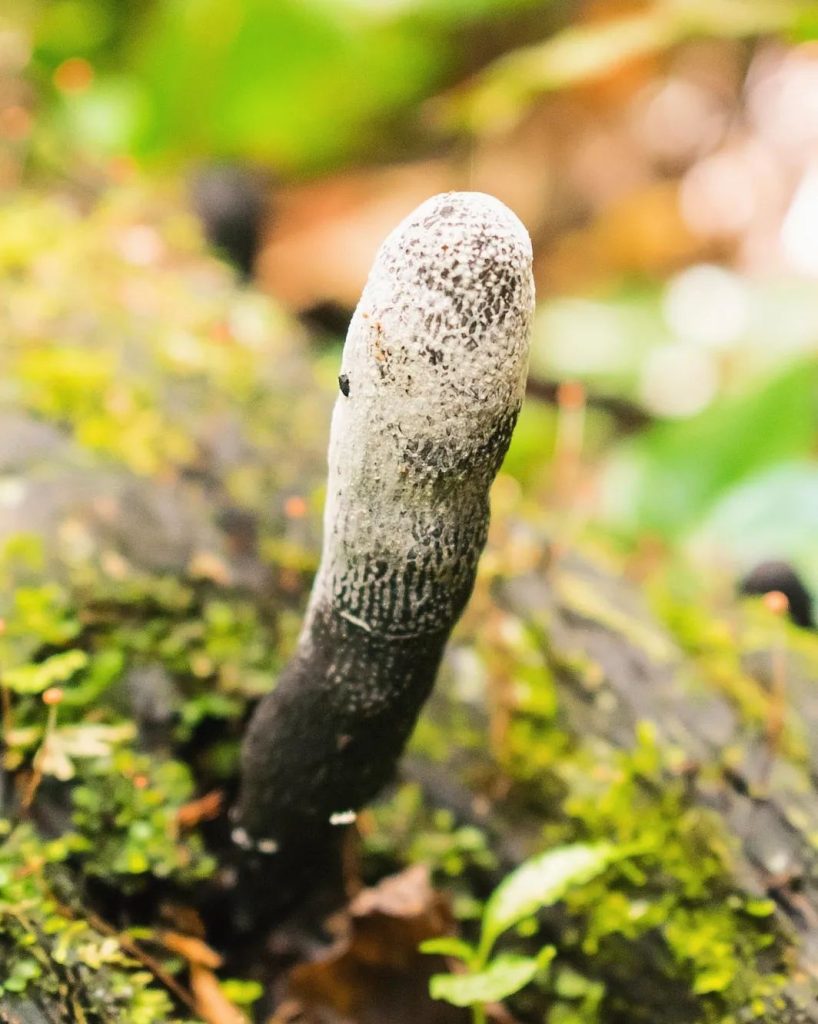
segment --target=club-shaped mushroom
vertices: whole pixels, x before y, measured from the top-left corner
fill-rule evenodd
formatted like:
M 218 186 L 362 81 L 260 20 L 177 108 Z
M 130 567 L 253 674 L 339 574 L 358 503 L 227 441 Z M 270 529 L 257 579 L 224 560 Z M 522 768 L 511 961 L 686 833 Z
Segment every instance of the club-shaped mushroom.
M 299 865 L 388 781 L 436 676 L 445 644 L 470 595 L 489 520 L 489 489 L 508 447 L 524 394 L 533 299 L 530 237 L 516 216 L 496 199 L 483 193 L 440 194 L 423 203 L 389 235 L 379 250 L 346 338 L 331 430 L 323 553 L 297 648 L 272 693 L 257 707 L 243 746 L 241 791 L 234 813 L 234 842 L 282 864 Z

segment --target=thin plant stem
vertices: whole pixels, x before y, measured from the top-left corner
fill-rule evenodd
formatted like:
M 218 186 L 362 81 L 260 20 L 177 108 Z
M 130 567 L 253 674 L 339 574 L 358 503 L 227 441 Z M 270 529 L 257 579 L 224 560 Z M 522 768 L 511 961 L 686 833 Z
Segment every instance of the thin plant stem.
M 771 690 L 766 723 L 766 735 L 767 755 L 760 782 L 763 789 L 769 786 L 776 756 L 780 753 L 785 725 L 788 694 L 787 676 L 788 664 L 787 638 L 784 617 L 787 613 L 789 605 L 786 595 L 779 591 L 771 591 L 764 595 L 764 604 L 776 617 L 771 656 Z
M 777 618 L 773 640 L 771 657 L 772 665 L 772 678 L 770 706 L 767 718 L 767 740 L 772 755 L 779 753 L 784 728 L 788 693 L 787 678 L 788 665 L 787 636 L 784 618 L 788 610 L 788 600 L 782 592 L 773 591 L 765 595 L 764 602 Z
M 0 712 L 2 716 L 3 735 L 7 737 L 13 726 L 13 716 L 10 690 L 0 681 Z
M 58 687 L 50 687 L 41 697 L 47 708 L 47 718 L 42 740 L 33 760 L 31 776 L 21 802 L 22 809 L 26 812 L 30 810 L 43 777 L 43 764 L 57 724 L 58 716 L 58 706 L 63 700 L 63 691 Z
M 7 737 L 13 726 L 13 720 L 12 699 L 10 691 L 3 681 L 2 676 L 0 676 L 0 712 L 3 729 L 3 736 Z M 2 636 L 6 629 L 6 624 L 5 619 L 0 618 L 0 636 Z
M 579 491 L 583 468 L 582 456 L 584 443 L 586 408 L 586 397 L 584 387 L 577 382 L 565 382 L 559 386 L 557 394 L 557 423 L 554 454 L 554 486 L 555 526 L 552 546 L 556 561 L 569 544 L 576 527 Z
M 584 387 L 576 382 L 565 382 L 558 388 L 557 399 L 558 412 L 554 456 L 558 500 L 563 507 L 573 504 L 577 482 L 580 473 L 585 429 L 586 407 L 586 397 Z

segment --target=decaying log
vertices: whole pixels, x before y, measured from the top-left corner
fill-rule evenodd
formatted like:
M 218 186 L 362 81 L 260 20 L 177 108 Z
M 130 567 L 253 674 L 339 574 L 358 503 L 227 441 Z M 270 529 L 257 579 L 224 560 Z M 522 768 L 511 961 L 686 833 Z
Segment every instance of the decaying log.
M 678 751 L 693 802 L 709 809 L 719 819 L 734 848 L 730 878 L 738 890 L 775 900 L 775 922 L 793 945 L 795 965 L 785 995 L 789 1001 L 778 1019 L 787 1024 L 818 1021 L 818 690 L 815 679 L 794 663 L 788 674 L 789 716 L 807 748 L 806 757 L 788 755 L 783 745 L 771 741 L 763 722 L 748 719 L 736 702 L 703 679 L 667 633 L 648 613 L 637 588 L 586 562 L 568 556 L 552 567 L 504 582 L 497 596 L 501 605 L 535 629 L 556 679 L 560 696 L 560 711 L 570 732 L 623 750 L 634 747 L 639 723 L 650 722 L 660 745 Z M 761 678 L 770 672 L 769 658 L 747 652 L 745 659 Z M 596 667 L 591 683 L 573 669 L 579 659 Z
M 620 750 L 633 747 L 639 722 L 651 722 L 660 742 L 681 751 L 692 800 L 715 814 L 736 844 L 732 879 L 737 890 L 774 898 L 777 923 L 798 952 L 788 991 L 791 1002 L 771 1022 L 790 1024 L 818 1022 L 815 994 L 818 958 L 818 881 L 816 877 L 818 822 L 818 688 L 803 670 L 790 672 L 788 702 L 806 754 L 796 757 L 772 743 L 762 724 L 745 716 L 736 702 L 704 680 L 696 681 L 694 665 L 643 607 L 638 589 L 609 572 L 566 556 L 549 568 L 508 581 L 498 589 L 497 600 L 536 630 L 560 689 L 560 713 L 573 733 Z M 76 518 L 87 526 L 89 536 L 152 571 L 182 576 L 196 550 L 223 552 L 230 569 L 229 536 L 219 526 L 214 493 L 191 476 L 174 482 L 152 481 L 91 461 L 78 443 L 37 419 L 6 410 L 0 433 L 0 470 L 11 477 L 26 476 L 20 502 L 0 508 L 0 537 L 28 529 L 54 541 L 63 522 Z M 333 612 L 337 583 L 350 569 L 330 557 L 317 581 L 308 631 L 323 637 L 319 665 L 330 676 L 333 652 L 345 651 L 354 670 L 356 657 L 390 670 L 384 647 L 401 663 L 412 662 L 412 695 L 396 694 L 390 708 L 398 727 L 390 733 L 377 733 L 375 773 L 350 756 L 344 773 L 333 776 L 344 792 L 326 790 L 316 806 L 326 818 L 328 811 L 345 811 L 374 793 L 397 760 L 401 742 L 429 688 L 450 625 L 468 594 L 479 530 L 465 546 L 469 560 L 438 631 L 423 622 L 419 647 L 412 636 L 386 639 Z M 276 757 L 293 761 L 295 782 L 311 793 L 328 750 L 334 772 L 340 730 L 333 714 L 335 691 L 325 689 L 298 705 L 299 654 L 290 670 L 296 682 L 282 681 L 271 712 L 262 710 L 255 728 L 262 747 L 276 741 Z M 11 994 L 0 997 L 0 1023 L 67 1024 L 79 1019 L 71 1002 L 39 997 L 34 984 L 23 999 Z M 480 455 L 488 467 L 476 493 L 460 486 L 446 497 L 455 506 L 479 499 L 508 438 Z M 235 823 L 257 839 L 271 838 L 268 794 L 260 802 L 247 798 L 260 817 Z M 349 415 L 356 405 L 361 384 L 356 366 L 343 366 L 339 406 Z M 695 1007 L 674 992 L 659 995 L 676 1004 L 660 1021 L 695 1024 Z M 366 503 L 376 502 L 384 488 L 384 479 L 368 478 L 366 460 L 352 466 L 367 488 Z M 310 827 L 315 813 L 291 802 L 293 828 Z M 639 964 L 622 963 L 622 983 L 638 991 Z M 81 1005 L 86 993 L 72 979 L 56 978 Z M 574 669 L 579 659 L 598 666 L 592 684 Z M 254 897 L 269 883 L 269 865 L 262 856 Z M 374 541 L 388 524 L 376 515 L 364 540 Z M 274 760 L 263 765 L 258 778 L 262 789 L 276 773 Z M 339 464 L 366 454 L 342 448 L 338 450 Z M 416 469 L 429 454 L 420 449 L 408 465 Z M 250 566 L 248 580 L 263 574 L 264 565 Z M 354 619 L 366 619 L 357 607 L 345 606 Z M 300 475 L 312 482 L 316 473 L 301 466 Z M 292 699 L 286 714 L 276 722 L 278 709 Z M 377 555 L 368 549 L 366 561 L 377 567 Z M 360 767 L 360 781 L 348 784 Z M 104 970 L 94 980 L 104 986 Z
M 788 1002 L 769 1019 L 770 1024 L 814 1024 L 818 1019 L 815 958 L 818 941 L 818 892 L 814 835 L 818 829 L 817 745 L 818 705 L 814 681 L 796 669 L 789 675 L 791 713 L 802 723 L 809 750 L 806 761 L 771 748 L 762 725 L 747 719 L 730 699 L 713 688 L 697 685 L 692 663 L 645 608 L 639 588 L 589 562 L 565 555 L 558 565 L 506 581 L 497 589 L 497 602 L 536 631 L 560 689 L 560 712 L 568 729 L 585 738 L 621 750 L 635 746 L 638 722 L 651 722 L 660 743 L 683 751 L 691 799 L 720 819 L 726 834 L 735 840 L 731 880 L 737 891 L 774 898 L 777 924 L 797 952 L 790 982 L 785 991 Z M 649 982 L 632 963 L 623 963 L 621 983 L 635 1003 L 648 1007 L 667 999 L 662 1023 L 696 1024 L 697 1006 L 683 991 L 649 992 Z M 74 1018 L 54 1005 L 22 1004 L 0 999 L 0 1021 L 66 1023 Z M 581 660 L 600 667 L 591 685 L 572 668 Z M 735 750 L 745 752 L 737 762 Z

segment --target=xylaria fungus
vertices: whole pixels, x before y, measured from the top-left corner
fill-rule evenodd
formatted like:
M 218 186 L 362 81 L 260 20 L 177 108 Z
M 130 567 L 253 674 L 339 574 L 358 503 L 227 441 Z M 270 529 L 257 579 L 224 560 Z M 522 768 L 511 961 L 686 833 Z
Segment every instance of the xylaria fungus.
M 470 596 L 489 518 L 488 492 L 508 446 L 524 394 L 533 293 L 530 238 L 517 217 L 495 198 L 479 193 L 447 193 L 429 199 L 404 220 L 382 244 L 349 329 L 342 359 L 340 391 L 332 418 L 322 559 L 296 651 L 273 692 L 260 704 L 251 722 L 242 752 L 242 786 L 234 816 L 237 845 L 299 865 L 303 852 L 322 842 L 389 781 L 419 712 L 432 688 L 447 638 Z

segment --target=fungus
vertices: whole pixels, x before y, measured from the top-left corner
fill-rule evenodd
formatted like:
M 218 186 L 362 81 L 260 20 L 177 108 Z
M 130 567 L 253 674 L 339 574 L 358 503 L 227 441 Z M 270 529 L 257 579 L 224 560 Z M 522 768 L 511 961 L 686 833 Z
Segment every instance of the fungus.
M 489 520 L 488 490 L 506 453 L 524 394 L 533 293 L 530 240 L 521 222 L 498 199 L 479 193 L 448 193 L 431 198 L 404 220 L 382 244 L 348 330 L 331 430 L 323 551 L 297 648 L 274 690 L 256 709 L 242 748 L 242 787 L 234 813 L 234 841 L 245 850 L 272 854 L 267 860 L 301 867 L 308 852 L 327 844 L 390 779 L 422 706 L 432 688 L 446 641 L 471 594 Z
M 195 175 L 191 184 L 192 205 L 201 222 L 205 236 L 213 248 L 235 266 L 242 280 L 248 281 L 252 278 L 255 264 L 261 246 L 264 223 L 268 215 L 267 204 L 267 189 L 261 176 L 252 170 L 237 164 L 223 163 L 201 167 Z
M 773 592 L 778 592 L 786 598 L 787 604 L 785 609 L 795 624 L 806 629 L 814 628 L 813 602 L 811 594 L 792 565 L 784 561 L 770 560 L 756 565 L 739 583 L 739 593 L 746 595 L 763 595 Z

